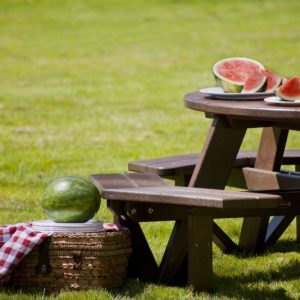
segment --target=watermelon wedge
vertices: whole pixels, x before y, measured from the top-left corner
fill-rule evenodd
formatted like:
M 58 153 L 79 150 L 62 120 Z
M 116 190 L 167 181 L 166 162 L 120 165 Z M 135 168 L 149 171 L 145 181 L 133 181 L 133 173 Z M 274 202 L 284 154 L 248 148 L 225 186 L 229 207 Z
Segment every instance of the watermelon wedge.
M 278 96 L 282 99 L 288 101 L 293 101 L 300 100 L 300 79 L 296 76 L 294 76 L 292 77 L 275 90 L 277 96 Z
M 280 75 L 270 70 L 266 69 L 265 71 L 266 77 L 267 75 L 266 87 L 264 91 L 268 93 L 274 92 L 286 79 Z
M 257 61 L 252 59 L 241 57 L 234 57 L 225 59 L 219 61 L 213 65 L 213 73 L 217 81 L 217 85 L 223 88 L 224 92 L 239 93 L 253 93 L 258 92 L 263 90 L 267 78 L 264 66 Z

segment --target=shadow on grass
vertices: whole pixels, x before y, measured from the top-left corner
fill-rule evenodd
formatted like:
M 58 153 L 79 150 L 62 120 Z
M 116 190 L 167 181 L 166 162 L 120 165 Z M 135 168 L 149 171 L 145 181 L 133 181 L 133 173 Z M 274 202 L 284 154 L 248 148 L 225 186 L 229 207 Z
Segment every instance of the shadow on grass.
M 247 275 L 239 276 L 215 276 L 215 280 L 216 294 L 219 295 L 230 297 L 234 296 L 239 298 L 246 299 L 294 299 L 289 296 L 284 288 L 280 287 L 275 290 L 270 289 L 268 284 L 273 283 L 277 281 L 287 281 L 296 279 L 300 278 L 300 261 L 294 261 L 287 266 L 281 266 L 278 270 L 269 272 L 254 272 Z M 261 283 L 262 288 L 256 288 L 251 284 L 258 284 Z
M 269 253 L 273 253 L 278 252 L 282 253 L 293 252 L 300 252 L 300 242 L 296 242 L 295 240 L 281 240 L 277 242 L 276 243 L 274 246 L 268 248 L 267 251 Z
M 129 297 L 134 299 L 136 296 L 141 295 L 142 295 L 147 286 L 147 283 L 134 279 L 128 279 L 126 284 L 122 287 L 120 288 L 116 288 L 109 291 L 110 293 L 111 294 L 116 297 Z
M 239 299 L 272 299 L 285 300 L 293 299 L 283 287 L 282 283 L 299 279 L 300 277 L 300 261 L 295 260 L 286 265 L 282 266 L 273 271 L 254 271 L 245 275 L 227 276 L 221 275 L 223 276 L 214 275 L 214 292 L 211 296 L 223 298 L 225 297 Z M 122 297 L 124 296 L 134 298 L 139 295 L 142 295 L 147 287 L 147 283 L 141 282 L 131 279 L 128 284 L 122 288 L 112 291 L 111 294 L 116 297 Z M 300 244 L 293 241 L 284 240 L 276 243 L 276 245 L 267 249 L 262 255 L 268 255 L 268 253 L 275 253 L 300 252 Z M 234 253 L 233 255 L 246 260 L 253 255 L 247 253 Z
M 260 252 L 252 252 L 244 251 L 238 252 L 240 251 L 234 251 L 227 255 L 232 255 L 237 257 L 244 258 L 251 257 L 259 255 L 266 255 L 274 253 L 283 253 L 296 252 L 300 252 L 300 243 L 295 241 L 296 240 L 281 240 L 277 242 L 276 241 L 276 245 L 270 246 Z
M 77 293 L 84 293 L 88 291 L 95 291 L 95 293 L 100 292 L 100 295 L 105 294 L 109 294 L 113 297 L 117 298 L 124 297 L 135 299 L 135 296 L 142 295 L 144 291 L 148 284 L 149 283 L 142 282 L 135 279 L 128 279 L 124 286 L 118 288 L 114 288 L 106 289 L 108 288 L 100 289 L 102 288 L 97 289 L 85 290 L 77 291 L 65 289 L 60 291 L 54 292 L 47 291 L 42 288 L 38 287 L 25 287 L 19 288 L 7 286 L 0 286 L 0 292 L 4 292 L 6 295 L 14 298 L 15 295 L 20 295 L 26 297 L 32 297 L 32 299 L 39 299 L 41 298 L 46 299 L 48 298 L 53 299 L 60 296 L 61 293 L 67 293 L 65 292 L 76 293 L 73 295 L 77 295 Z
M 269 272 L 253 272 L 247 275 L 235 276 L 214 276 L 214 292 L 211 294 L 212 298 L 221 299 L 225 297 L 229 298 L 250 300 L 254 299 L 258 300 L 262 299 L 289 300 L 296 299 L 289 296 L 283 287 L 277 287 L 273 289 L 269 287 L 270 283 L 286 281 L 292 280 L 300 278 L 300 262 L 294 260 L 294 262 L 275 271 Z M 108 294 L 117 299 L 121 299 L 124 297 L 134 299 L 144 294 L 150 284 L 133 279 L 128 279 L 127 283 L 122 287 L 107 290 Z M 32 288 L 18 290 L 25 296 L 30 296 L 34 298 L 42 296 L 45 299 L 54 297 L 59 295 L 50 293 L 44 293 L 40 290 Z M 14 289 L 6 288 L 7 295 L 13 296 L 16 292 Z M 202 299 L 200 294 L 196 295 L 195 299 Z M 160 294 L 164 295 L 163 290 Z M 163 285 L 159 286 L 164 289 Z M 206 294 L 205 299 L 209 296 Z
M 270 283 L 294 280 L 300 278 L 300 261 L 294 261 L 288 265 L 280 267 L 277 271 L 254 272 L 247 275 L 233 276 L 219 276 L 215 275 L 215 295 L 218 296 L 236 297 L 244 299 L 294 299 L 289 296 L 284 288 L 279 287 L 275 290 L 271 290 L 268 286 Z M 300 252 L 300 243 L 295 242 L 295 240 L 281 240 L 261 253 L 263 255 L 278 253 Z M 243 252 L 235 252 L 230 254 L 243 259 L 259 255 L 260 254 Z M 257 284 L 260 282 L 261 288 L 255 288 L 252 284 Z
M 239 299 L 244 299 L 248 300 L 253 299 L 272 299 L 285 300 L 296 299 L 291 297 L 284 288 L 282 282 L 286 282 L 296 280 L 300 278 L 300 261 L 294 260 L 287 265 L 279 267 L 277 270 L 271 271 L 257 271 L 253 270 L 251 273 L 231 276 L 223 276 L 214 275 L 214 292 L 210 296 L 221 299 L 225 297 Z M 146 293 L 150 283 L 146 283 L 135 279 L 128 279 L 125 285 L 120 288 L 109 289 L 107 293 L 114 298 L 119 299 L 124 297 L 133 299 Z M 297 243 L 293 240 L 283 240 L 277 242 L 275 245 L 267 249 L 268 250 L 261 255 L 266 255 L 274 253 L 282 253 L 295 252 L 299 253 L 300 249 L 300 243 Z M 44 298 L 50 296 L 55 296 L 55 294 L 50 294 L 34 288 L 21 289 L 21 294 L 36 297 L 42 296 Z M 244 253 L 235 253 L 229 254 L 246 260 L 253 255 Z M 7 295 L 13 296 L 16 290 L 10 288 L 6 288 Z M 164 290 L 164 285 L 156 285 L 160 287 Z M 196 297 L 197 299 L 201 299 L 201 293 L 200 298 Z M 273 287 L 269 287 L 271 283 Z M 161 292 L 163 296 L 165 292 Z

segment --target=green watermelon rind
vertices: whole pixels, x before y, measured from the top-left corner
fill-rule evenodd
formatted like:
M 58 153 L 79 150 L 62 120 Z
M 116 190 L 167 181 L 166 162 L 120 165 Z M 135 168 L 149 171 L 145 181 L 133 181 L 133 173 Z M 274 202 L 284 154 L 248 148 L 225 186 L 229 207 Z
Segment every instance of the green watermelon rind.
M 235 84 L 227 80 L 223 80 L 218 77 L 215 75 L 214 74 L 217 85 L 217 86 L 221 87 L 225 92 L 230 93 L 241 93 L 242 90 L 244 86 L 243 84 L 241 85 Z
M 48 218 L 55 222 L 64 223 L 72 222 L 73 223 L 79 223 L 88 221 L 96 214 L 100 207 L 100 194 L 97 188 L 93 184 L 93 183 L 86 179 L 81 177 L 68 176 L 68 177 L 59 178 L 51 182 L 47 187 L 44 192 L 42 200 L 42 205 L 44 212 Z M 56 196 L 53 196 L 53 189 L 58 183 L 63 181 L 69 183 L 71 187 L 68 191 L 56 191 Z M 84 195 L 84 199 L 89 199 L 86 201 L 81 201 L 83 200 L 77 197 L 80 195 Z
M 219 74 L 218 70 L 217 72 L 217 67 L 222 63 L 229 60 L 236 59 L 244 60 L 250 62 L 251 62 L 257 65 L 263 70 L 265 69 L 263 65 L 259 62 L 255 60 L 249 58 L 241 57 L 230 57 L 232 58 L 227 58 L 219 61 L 213 65 L 213 72 L 214 76 L 216 79 L 217 85 L 221 87 L 224 91 L 224 92 L 231 93 L 249 93 L 262 92 L 264 89 L 266 85 L 266 81 L 267 77 L 266 76 L 262 76 L 261 84 L 255 87 L 254 89 L 245 91 L 243 90 L 244 88 L 245 82 L 243 81 L 234 81 L 227 78 Z

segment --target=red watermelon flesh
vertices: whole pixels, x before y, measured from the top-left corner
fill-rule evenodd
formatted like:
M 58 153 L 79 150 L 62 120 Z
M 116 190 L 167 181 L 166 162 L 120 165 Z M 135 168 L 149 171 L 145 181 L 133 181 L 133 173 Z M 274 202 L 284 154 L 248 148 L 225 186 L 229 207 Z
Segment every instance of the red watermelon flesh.
M 276 88 L 276 93 L 281 99 L 289 101 L 293 101 L 300 100 L 300 80 L 297 76 L 293 76 L 288 80 L 281 86 L 277 89 Z
M 275 91 L 275 89 L 279 87 L 282 83 L 285 78 L 284 78 L 278 74 L 274 72 L 267 69 L 266 68 L 265 73 L 267 77 L 266 87 L 265 92 L 266 92 L 270 93 Z
M 263 87 L 266 80 L 266 76 L 263 65 L 256 61 L 248 58 L 227 58 L 216 63 L 213 67 L 213 72 L 217 79 L 218 84 L 220 84 L 223 88 L 225 92 L 232 91 L 244 93 L 251 93 L 260 91 Z M 225 90 L 229 88 L 228 85 L 230 90 Z

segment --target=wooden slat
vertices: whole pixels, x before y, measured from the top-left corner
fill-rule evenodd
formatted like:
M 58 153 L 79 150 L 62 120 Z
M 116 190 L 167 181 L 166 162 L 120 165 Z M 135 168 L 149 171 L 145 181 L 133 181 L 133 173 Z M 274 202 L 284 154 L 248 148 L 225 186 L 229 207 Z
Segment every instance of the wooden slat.
M 243 171 L 246 182 L 248 189 L 253 191 L 272 190 L 298 189 L 300 189 L 300 173 L 292 172 L 276 172 L 253 168 L 244 168 Z
M 161 176 L 170 176 L 180 174 L 191 174 L 195 166 L 199 153 L 191 153 L 191 154 L 171 156 L 153 159 L 136 161 L 129 162 L 128 167 L 129 171 L 140 172 L 146 172 L 155 173 Z M 243 151 L 239 153 L 234 165 L 236 167 L 253 166 L 255 159 L 255 151 Z
M 177 169 L 193 169 L 198 155 L 198 153 L 191 153 L 191 154 L 171 156 L 146 160 L 135 161 L 129 162 L 128 167 L 129 171 L 140 172 L 154 172 L 160 175 L 165 175 L 163 176 L 171 175 L 175 175 Z
M 191 174 L 195 166 L 197 158 L 199 155 L 199 153 L 190 153 L 190 154 L 170 156 L 166 157 L 135 161 L 129 162 L 128 166 L 128 170 L 135 172 L 151 173 L 155 173 L 161 176 L 174 176 L 178 174 Z M 234 168 L 252 167 L 254 166 L 257 153 L 254 151 L 240 151 L 238 154 L 234 164 Z M 300 164 L 300 150 L 285 150 L 282 165 L 295 165 Z
M 163 186 L 161 187 L 147 187 L 129 188 L 109 189 L 104 191 L 102 196 L 107 199 L 112 200 L 135 201 L 139 202 L 160 203 L 179 205 L 200 207 L 223 208 L 237 208 L 250 209 L 263 207 L 274 208 L 281 206 L 281 197 L 277 195 L 243 192 L 196 188 L 192 188 L 173 186 Z
M 132 173 L 128 174 L 126 173 L 124 174 L 95 174 L 90 176 L 91 179 L 95 184 L 100 191 L 105 191 L 106 189 L 138 187 L 157 186 L 165 186 L 169 184 L 166 181 L 156 174 L 148 174 Z

